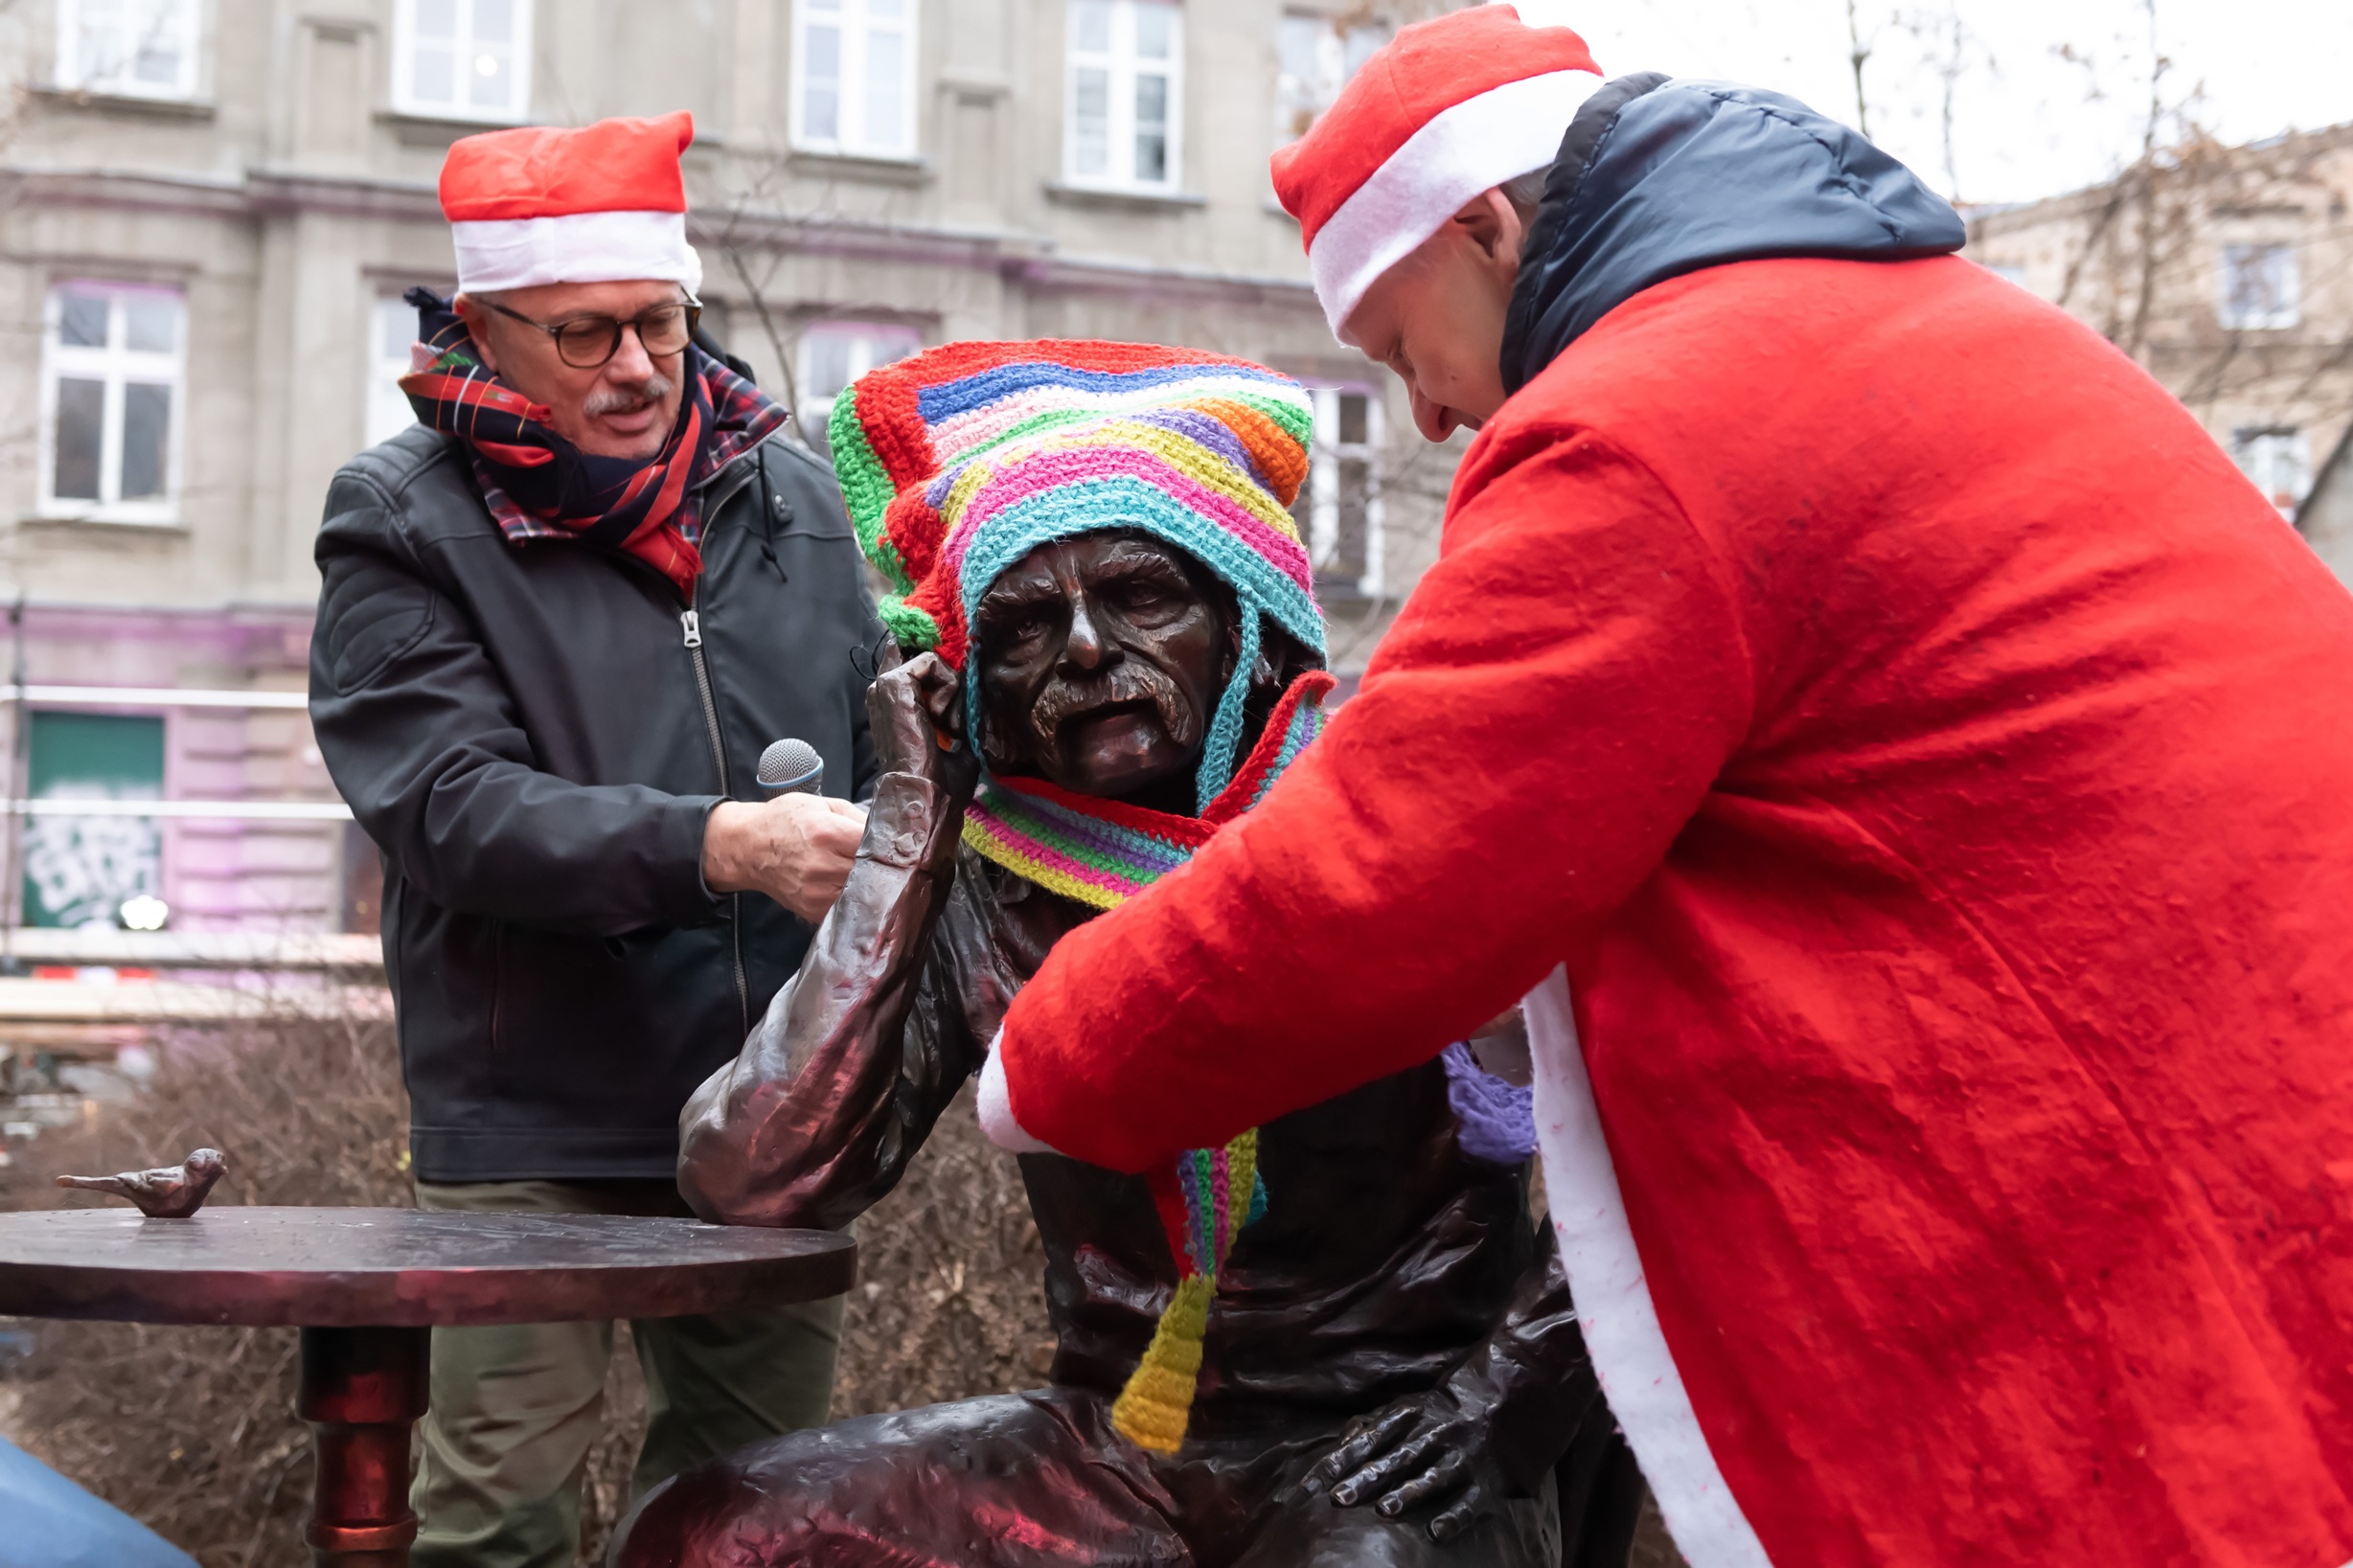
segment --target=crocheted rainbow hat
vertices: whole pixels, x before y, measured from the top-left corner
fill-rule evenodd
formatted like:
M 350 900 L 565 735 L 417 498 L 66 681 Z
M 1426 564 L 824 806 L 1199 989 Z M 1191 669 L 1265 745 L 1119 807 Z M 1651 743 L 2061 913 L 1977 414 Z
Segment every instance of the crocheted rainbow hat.
M 1325 638 L 1308 553 L 1289 511 L 1307 470 L 1313 404 L 1297 382 L 1251 362 L 1180 349 L 1107 342 L 1044 340 L 948 344 L 869 373 L 838 395 L 829 427 L 837 474 L 862 549 L 896 590 L 880 605 L 881 618 L 902 650 L 934 649 L 950 667 L 966 670 L 970 616 L 995 578 L 1045 541 L 1123 529 L 1156 536 L 1198 559 L 1234 591 L 1242 612 L 1242 652 L 1208 729 L 1197 789 L 1203 804 L 1215 798 L 1235 766 L 1249 682 L 1267 621 L 1321 656 Z

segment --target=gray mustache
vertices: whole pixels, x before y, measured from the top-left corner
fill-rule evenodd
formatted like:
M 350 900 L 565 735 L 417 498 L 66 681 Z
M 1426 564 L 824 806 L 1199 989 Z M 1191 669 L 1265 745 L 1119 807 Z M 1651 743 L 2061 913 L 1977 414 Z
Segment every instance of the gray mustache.
M 1180 746 L 1190 746 L 1199 739 L 1199 717 L 1184 698 L 1176 682 L 1166 672 L 1143 661 L 1131 659 L 1120 664 L 1099 678 L 1082 682 L 1059 681 L 1046 689 L 1032 709 L 1031 721 L 1037 739 L 1047 747 L 1055 744 L 1062 726 L 1073 716 L 1114 704 L 1150 700 L 1172 739 Z
M 585 414 L 591 416 L 632 411 L 664 398 L 674 389 L 674 383 L 657 372 L 634 388 L 602 389 L 588 395 L 583 405 Z

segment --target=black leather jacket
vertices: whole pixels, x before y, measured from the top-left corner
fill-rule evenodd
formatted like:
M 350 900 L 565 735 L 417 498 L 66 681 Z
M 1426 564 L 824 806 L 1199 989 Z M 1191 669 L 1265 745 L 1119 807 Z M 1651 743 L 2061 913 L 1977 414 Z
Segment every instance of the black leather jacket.
M 672 1176 L 679 1109 L 697 1081 L 732 1056 L 807 948 L 811 928 L 761 895 L 713 896 L 699 875 L 703 820 L 719 800 L 760 800 L 753 769 L 769 740 L 797 735 L 825 757 L 827 792 L 855 799 L 870 791 L 874 767 L 857 650 L 879 638 L 854 536 L 829 468 L 782 435 L 715 475 L 702 545 L 706 566 L 690 605 L 666 578 L 631 557 L 568 540 L 510 546 L 488 512 L 460 447 L 419 426 L 348 463 L 331 484 L 315 556 L 324 579 L 311 653 L 310 714 L 336 786 L 386 858 L 383 935 L 412 1108 L 412 1156 L 420 1178 L 439 1182 Z

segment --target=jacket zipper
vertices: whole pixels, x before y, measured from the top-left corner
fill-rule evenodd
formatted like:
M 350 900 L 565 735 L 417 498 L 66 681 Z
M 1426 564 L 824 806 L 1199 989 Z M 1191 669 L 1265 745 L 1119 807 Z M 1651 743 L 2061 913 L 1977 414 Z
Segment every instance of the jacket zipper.
M 690 605 L 680 613 L 684 647 L 690 653 L 722 795 L 730 795 L 721 734 L 703 648 L 698 610 L 699 579 L 690 597 Z M 739 997 L 741 1033 L 749 1034 L 748 983 L 742 957 L 741 894 L 730 895 L 730 921 L 733 949 L 733 971 Z

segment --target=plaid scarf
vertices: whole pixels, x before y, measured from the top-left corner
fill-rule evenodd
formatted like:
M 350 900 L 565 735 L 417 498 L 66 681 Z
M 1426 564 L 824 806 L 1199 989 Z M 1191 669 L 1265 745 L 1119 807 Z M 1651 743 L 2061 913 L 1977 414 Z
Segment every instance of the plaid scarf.
M 428 290 L 413 289 L 406 298 L 421 310 L 421 341 L 412 346 L 412 372 L 398 382 L 423 423 L 466 443 L 486 504 L 507 540 L 515 546 L 541 539 L 583 540 L 634 555 L 659 570 L 690 600 L 702 564 L 699 547 L 705 487 L 715 475 L 780 429 L 788 414 L 753 385 L 690 343 L 683 360 L 684 388 L 676 422 L 659 453 L 641 463 L 585 455 L 550 426 L 551 412 L 502 382 L 485 366 L 460 316 Z

